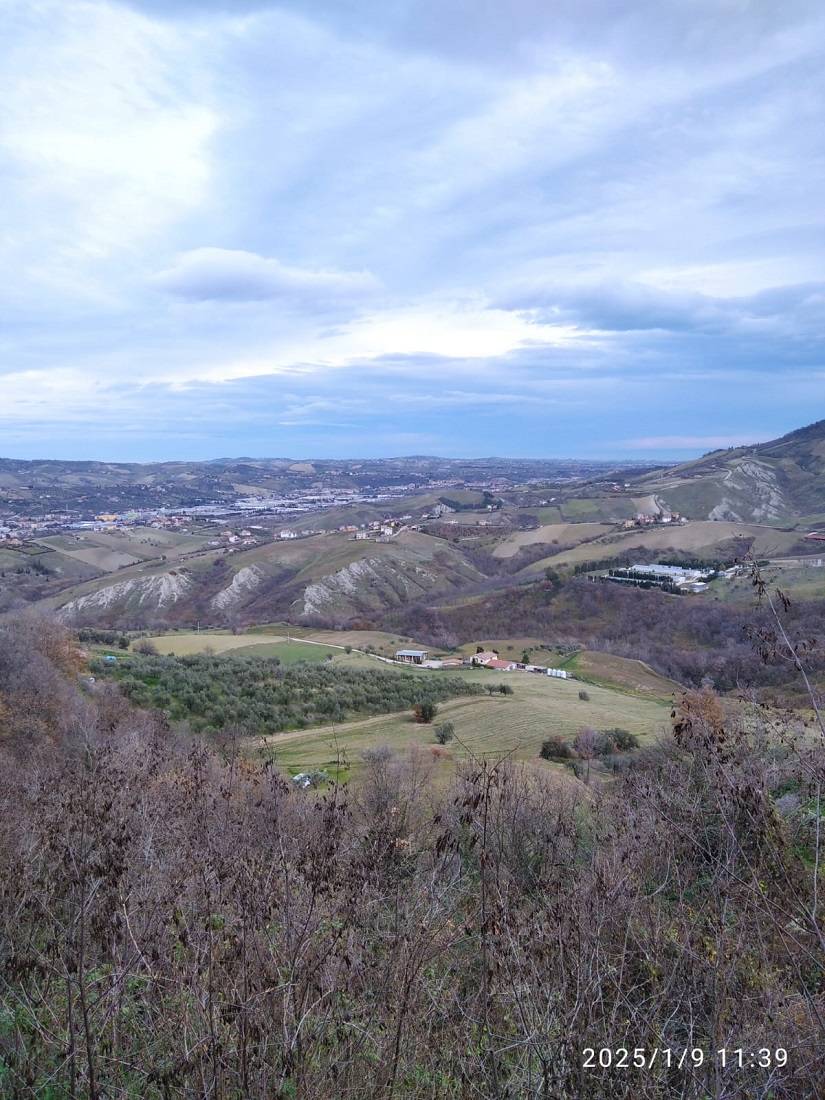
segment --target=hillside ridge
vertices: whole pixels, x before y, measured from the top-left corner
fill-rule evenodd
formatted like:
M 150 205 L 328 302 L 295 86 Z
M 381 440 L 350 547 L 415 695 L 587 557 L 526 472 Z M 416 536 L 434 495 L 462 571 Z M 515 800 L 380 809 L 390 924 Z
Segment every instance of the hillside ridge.
M 773 523 L 808 517 L 817 522 L 820 515 L 825 519 L 825 418 L 762 443 L 715 451 L 666 470 L 652 471 L 635 480 L 636 484 L 658 495 L 667 506 L 694 518 Z

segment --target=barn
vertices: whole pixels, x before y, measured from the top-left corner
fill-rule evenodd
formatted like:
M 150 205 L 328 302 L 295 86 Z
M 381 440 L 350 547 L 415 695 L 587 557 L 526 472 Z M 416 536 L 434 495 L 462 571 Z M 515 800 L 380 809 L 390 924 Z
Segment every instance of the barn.
M 395 652 L 395 660 L 403 663 L 420 665 L 428 659 L 428 651 L 416 649 L 402 649 Z

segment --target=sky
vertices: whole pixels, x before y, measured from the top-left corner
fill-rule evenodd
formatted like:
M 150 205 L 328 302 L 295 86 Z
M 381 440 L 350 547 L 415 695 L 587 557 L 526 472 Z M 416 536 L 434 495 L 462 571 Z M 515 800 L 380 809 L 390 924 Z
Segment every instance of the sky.
M 683 459 L 719 447 L 768 439 L 825 416 L 825 8 L 816 0 L 315 0 L 0 0 L 0 456 L 141 461 L 231 456 L 370 457 L 405 455 Z

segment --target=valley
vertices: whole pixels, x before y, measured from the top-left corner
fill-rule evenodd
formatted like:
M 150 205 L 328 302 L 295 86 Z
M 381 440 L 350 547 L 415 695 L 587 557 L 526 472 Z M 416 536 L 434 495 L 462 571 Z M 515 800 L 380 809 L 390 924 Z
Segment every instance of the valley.
M 398 648 L 413 644 L 409 638 L 376 632 L 349 632 L 344 636 L 300 628 L 282 633 L 173 633 L 134 640 L 126 653 L 93 643 L 90 662 L 96 677 L 119 683 L 136 702 L 160 707 L 172 721 L 188 714 L 180 700 L 188 697 L 183 684 L 205 663 L 214 676 L 228 676 L 239 688 L 251 669 L 287 671 L 306 664 L 333 685 L 351 672 L 401 677 L 441 699 L 436 720 L 420 724 L 410 709 L 398 711 L 387 701 L 385 714 L 340 712 L 337 718 L 302 729 L 302 722 L 256 708 L 247 715 L 234 709 L 228 698 L 216 711 L 199 708 L 189 716 L 203 732 L 220 739 L 236 728 L 244 731 L 250 754 L 263 754 L 288 774 L 322 771 L 340 778 L 358 773 L 373 752 L 405 752 L 415 747 L 426 753 L 437 773 L 446 779 L 467 759 L 513 759 L 551 770 L 560 766 L 540 760 L 539 750 L 548 734 L 572 743 L 581 727 L 625 729 L 643 745 L 665 735 L 672 706 L 681 685 L 658 675 L 642 663 L 595 652 L 547 653 L 541 643 L 521 638 L 517 655 L 511 642 L 491 641 L 483 644 L 514 660 L 523 655 L 567 669 L 570 679 L 562 680 L 527 672 L 500 673 L 470 664 L 478 646 L 464 646 L 463 666 L 439 670 L 400 666 L 392 659 Z M 435 736 L 438 724 L 447 721 L 455 728 L 449 743 L 440 747 Z M 144 652 L 174 659 L 165 663 Z M 453 656 L 434 652 L 433 658 Z
M 204 652 L 276 657 L 285 664 L 342 658 L 343 646 L 351 646 L 350 663 L 389 657 L 403 644 L 427 646 L 446 657 L 465 657 L 485 638 L 505 659 L 518 660 L 530 648 L 599 682 L 597 663 L 644 661 L 650 675 L 674 686 L 697 686 L 706 678 L 722 691 L 783 692 L 782 675 L 761 667 L 744 632 L 761 621 L 750 571 L 754 563 L 799 606 L 797 615 L 817 633 L 815 605 L 825 599 L 825 546 L 813 517 L 825 498 L 793 497 L 808 512 L 758 520 L 761 496 L 755 491 L 740 518 L 721 518 L 713 493 L 728 473 L 754 461 L 787 472 L 795 462 L 814 485 L 825 434 L 822 422 L 773 443 L 711 454 L 694 463 L 656 470 L 578 464 L 420 459 L 340 463 L 241 462 L 170 468 L 168 484 L 216 488 L 209 503 L 120 511 L 135 486 L 161 486 L 163 468 L 137 469 L 86 464 L 31 464 L 29 486 L 68 508 L 77 486 L 94 487 L 101 511 L 95 519 L 43 519 L 48 531 L 25 530 L 18 512 L 0 521 L 0 613 L 33 609 L 77 629 L 120 631 L 133 643 L 146 636 L 159 652 L 183 656 Z M 708 580 L 677 596 L 599 584 L 612 572 L 649 563 L 704 568 Z M 615 690 L 615 666 L 603 684 Z M 682 490 L 691 485 L 692 508 Z
M 641 471 L 602 464 L 416 459 L 337 463 L 245 462 L 138 468 L 97 464 L 29 464 L 28 503 L 44 495 L 61 510 L 36 516 L 11 510 L 23 493 L 19 464 L 6 474 L 0 504 L 0 610 L 39 605 L 69 622 L 142 628 L 167 625 L 246 626 L 276 618 L 340 627 L 363 620 L 380 626 L 385 613 L 425 600 L 466 597 L 540 577 L 547 568 L 566 575 L 591 571 L 610 562 L 699 559 L 714 564 L 754 558 L 781 566 L 820 561 L 822 545 L 816 538 L 825 429 L 822 421 L 773 443 L 712 454 L 682 466 Z M 135 507 L 144 491 L 165 486 L 179 495 L 154 509 Z M 763 491 L 767 478 L 786 486 L 766 511 Z M 94 491 L 95 517 L 78 505 L 78 485 Z M 198 486 L 198 504 L 181 492 L 179 485 Z M 814 573 L 805 575 L 805 590 L 818 591 Z M 735 509 L 731 483 L 738 485 Z

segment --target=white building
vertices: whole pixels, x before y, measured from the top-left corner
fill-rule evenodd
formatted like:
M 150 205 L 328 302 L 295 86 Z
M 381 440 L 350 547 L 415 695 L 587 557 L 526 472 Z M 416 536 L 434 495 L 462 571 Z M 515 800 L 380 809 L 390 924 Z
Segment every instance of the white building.
M 495 651 L 479 651 L 471 656 L 468 663 L 475 665 L 485 666 L 491 661 L 498 660 L 499 654 Z
M 658 579 L 670 581 L 678 585 L 696 584 L 703 581 L 714 572 L 713 568 L 686 568 L 678 566 L 658 564 L 647 564 L 639 563 L 629 567 L 633 573 Z
M 395 660 L 403 663 L 421 665 L 427 661 L 428 657 L 428 651 L 415 649 L 402 649 L 395 652 Z

